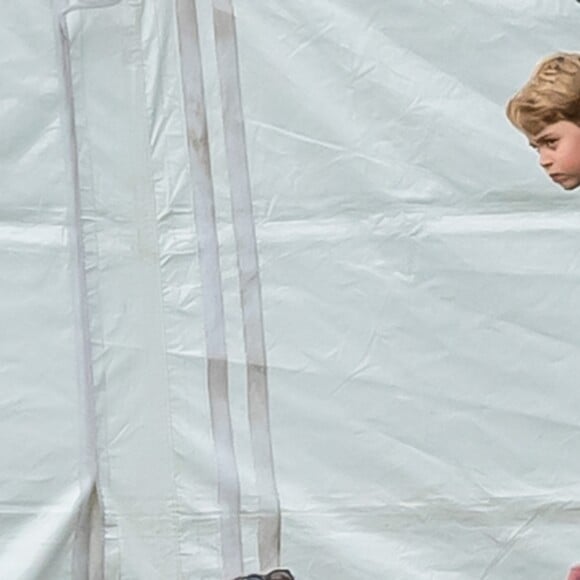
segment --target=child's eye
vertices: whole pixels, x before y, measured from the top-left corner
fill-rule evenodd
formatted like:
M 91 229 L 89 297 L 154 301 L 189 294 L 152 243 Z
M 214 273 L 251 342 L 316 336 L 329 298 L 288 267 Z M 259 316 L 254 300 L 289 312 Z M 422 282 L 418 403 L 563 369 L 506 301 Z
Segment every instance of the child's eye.
M 555 149 L 557 145 L 557 139 L 550 139 L 545 141 L 546 146 L 550 149 Z

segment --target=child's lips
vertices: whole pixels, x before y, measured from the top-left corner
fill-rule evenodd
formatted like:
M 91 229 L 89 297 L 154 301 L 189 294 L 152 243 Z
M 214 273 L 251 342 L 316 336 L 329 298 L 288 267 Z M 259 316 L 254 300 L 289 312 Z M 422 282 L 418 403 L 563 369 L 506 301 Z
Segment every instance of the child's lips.
M 565 174 L 557 173 L 553 173 L 555 174 L 550 174 L 550 178 L 554 181 L 556 182 L 560 182 L 566 179 L 566 175 Z

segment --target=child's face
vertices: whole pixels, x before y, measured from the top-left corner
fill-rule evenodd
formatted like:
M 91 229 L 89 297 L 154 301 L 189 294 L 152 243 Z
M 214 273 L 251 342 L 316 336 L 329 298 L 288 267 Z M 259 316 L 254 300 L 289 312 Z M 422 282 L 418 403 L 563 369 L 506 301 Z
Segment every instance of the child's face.
M 580 127 L 569 121 L 559 121 L 546 127 L 535 135 L 527 135 L 531 146 L 538 151 L 540 164 L 554 182 L 558 183 L 563 189 L 570 190 L 580 186 Z

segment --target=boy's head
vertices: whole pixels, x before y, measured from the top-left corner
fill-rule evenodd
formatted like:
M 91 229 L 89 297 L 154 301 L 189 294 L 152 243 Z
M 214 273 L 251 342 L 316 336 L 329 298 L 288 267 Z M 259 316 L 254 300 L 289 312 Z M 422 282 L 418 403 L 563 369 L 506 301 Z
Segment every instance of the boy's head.
M 573 189 L 580 186 L 580 53 L 559 53 L 545 59 L 539 63 L 528 82 L 508 103 L 506 111 L 509 119 L 516 128 L 525 134 L 531 144 L 539 152 L 539 162 L 553 180 L 565 189 Z

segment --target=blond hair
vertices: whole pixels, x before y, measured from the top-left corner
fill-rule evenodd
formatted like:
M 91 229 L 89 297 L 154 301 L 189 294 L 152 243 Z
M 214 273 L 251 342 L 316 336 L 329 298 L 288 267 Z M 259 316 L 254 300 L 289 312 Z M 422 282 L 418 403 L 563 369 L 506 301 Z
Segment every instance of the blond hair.
M 580 53 L 568 53 L 562 52 L 553 55 L 541 61 L 536 67 L 531 77 L 521 90 L 514 95 L 507 104 L 506 111 L 507 117 L 516 128 L 529 135 L 535 135 L 551 124 L 561 121 L 570 121 L 580 126 Z

